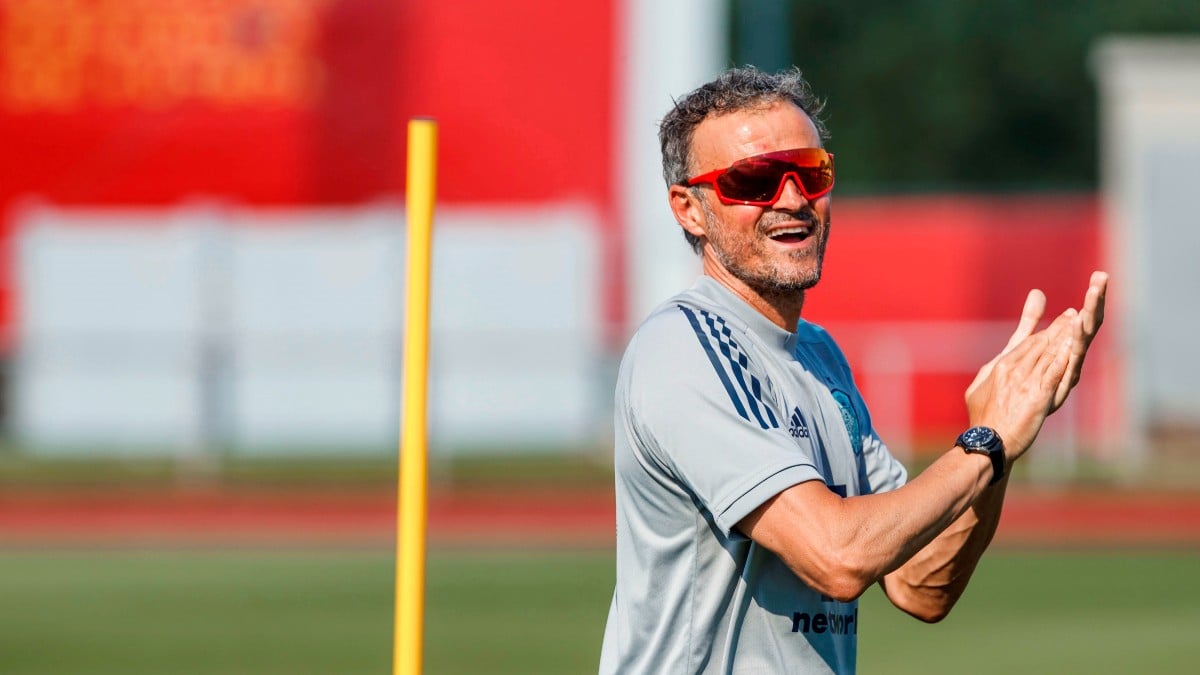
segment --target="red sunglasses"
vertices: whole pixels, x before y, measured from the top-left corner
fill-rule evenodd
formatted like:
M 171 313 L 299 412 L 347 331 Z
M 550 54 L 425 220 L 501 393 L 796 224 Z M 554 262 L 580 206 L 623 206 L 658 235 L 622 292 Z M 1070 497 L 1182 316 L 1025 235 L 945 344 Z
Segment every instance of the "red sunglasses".
M 787 177 L 793 178 L 801 193 L 809 200 L 815 200 L 829 193 L 834 184 L 833 154 L 827 152 L 822 148 L 799 148 L 761 154 L 737 160 L 729 167 L 712 171 L 686 180 L 685 185 L 689 187 L 697 185 L 711 183 L 714 187 L 719 200 L 726 205 L 738 204 L 764 207 L 772 205 L 781 197 Z

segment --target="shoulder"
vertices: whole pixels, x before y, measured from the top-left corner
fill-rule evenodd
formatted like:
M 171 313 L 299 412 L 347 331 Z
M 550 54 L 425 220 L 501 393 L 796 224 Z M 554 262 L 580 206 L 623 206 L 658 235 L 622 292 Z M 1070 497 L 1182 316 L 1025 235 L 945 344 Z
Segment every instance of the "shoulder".
M 622 360 L 617 391 L 624 394 L 624 402 L 636 406 L 640 403 L 654 403 L 661 407 L 664 400 L 677 401 L 682 405 L 696 405 L 701 399 L 713 404 L 731 405 L 741 418 L 758 420 L 752 413 L 774 394 L 761 348 L 752 332 L 732 313 L 724 310 L 718 305 L 684 293 L 656 309 L 636 332 Z
M 802 319 L 798 322 L 796 333 L 798 340 L 802 342 L 813 343 L 827 344 L 840 352 L 836 342 L 827 330 L 821 325 Z
M 737 344 L 742 334 L 740 328 L 727 320 L 718 309 L 698 303 L 684 296 L 678 296 L 660 306 L 640 325 L 630 342 L 622 361 L 622 370 L 630 370 L 627 374 L 644 373 L 658 374 L 668 371 L 677 377 L 694 371 L 693 366 L 710 362 L 732 343 Z
M 796 332 L 798 345 L 802 345 L 821 356 L 823 360 L 844 370 L 849 370 L 849 365 L 844 353 L 832 336 L 825 328 L 817 324 L 801 319 L 798 324 Z

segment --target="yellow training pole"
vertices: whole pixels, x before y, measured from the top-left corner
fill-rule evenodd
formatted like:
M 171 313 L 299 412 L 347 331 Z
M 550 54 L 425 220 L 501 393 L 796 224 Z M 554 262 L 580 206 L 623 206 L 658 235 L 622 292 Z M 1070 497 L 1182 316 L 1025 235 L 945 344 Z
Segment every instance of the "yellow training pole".
M 432 226 L 435 195 L 437 124 L 431 119 L 412 119 L 408 127 L 407 187 L 407 275 L 406 334 L 403 356 L 403 397 L 399 479 L 394 652 L 394 675 L 419 675 L 422 671 L 427 490 L 427 469 L 426 406 L 429 330 L 429 311 Z

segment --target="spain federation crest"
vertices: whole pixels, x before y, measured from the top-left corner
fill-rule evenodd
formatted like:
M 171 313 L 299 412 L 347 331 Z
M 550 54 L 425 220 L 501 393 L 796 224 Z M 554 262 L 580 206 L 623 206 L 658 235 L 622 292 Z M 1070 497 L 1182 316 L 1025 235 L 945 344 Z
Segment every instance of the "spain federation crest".
M 855 456 L 861 456 L 863 449 L 863 441 L 861 433 L 861 427 L 848 394 L 838 389 L 834 389 L 830 392 L 840 408 L 842 418 L 848 434 Z

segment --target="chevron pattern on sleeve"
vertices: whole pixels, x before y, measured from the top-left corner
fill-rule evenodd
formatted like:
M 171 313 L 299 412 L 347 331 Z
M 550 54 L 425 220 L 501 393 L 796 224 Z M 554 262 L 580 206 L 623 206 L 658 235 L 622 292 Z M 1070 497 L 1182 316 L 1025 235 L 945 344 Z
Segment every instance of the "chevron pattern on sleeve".
M 750 359 L 732 336 L 732 332 L 723 318 L 701 309 L 695 310 L 682 305 L 677 306 L 685 314 L 716 373 L 729 396 L 733 407 L 743 419 L 756 423 L 764 429 L 779 428 L 779 422 L 770 407 L 763 402 L 761 381 L 748 371 Z

